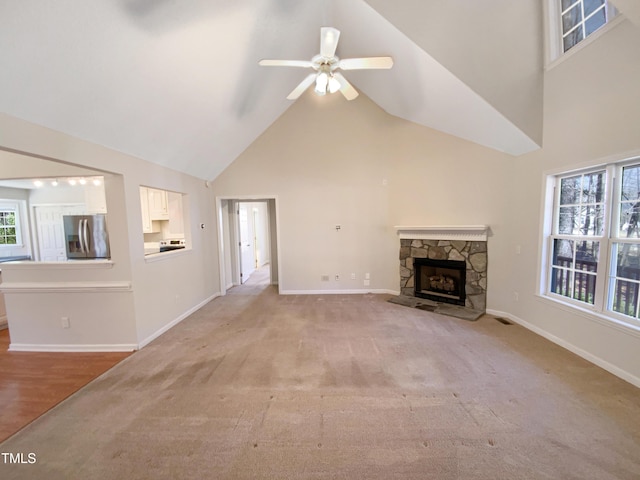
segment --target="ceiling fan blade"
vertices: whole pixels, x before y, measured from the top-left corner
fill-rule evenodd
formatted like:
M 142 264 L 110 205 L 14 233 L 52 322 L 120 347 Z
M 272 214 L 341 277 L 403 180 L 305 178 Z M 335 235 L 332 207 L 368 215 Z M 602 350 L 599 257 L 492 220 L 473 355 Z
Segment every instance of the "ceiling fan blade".
M 332 27 L 321 27 L 321 36 L 320 55 L 325 58 L 331 58 L 335 56 L 335 54 L 340 34 L 340 31 Z
M 345 77 L 338 72 L 335 72 L 333 75 L 336 80 L 340 83 L 340 90 L 341 92 L 347 100 L 352 100 L 356 98 L 359 94 L 355 88 L 345 79 Z
M 312 73 L 305 78 L 287 97 L 287 99 L 292 100 L 296 99 L 308 88 L 313 84 L 315 80 L 317 75 L 316 73 Z
M 260 66 L 282 66 L 297 67 L 301 67 L 306 68 L 314 66 L 311 61 L 299 60 L 279 60 L 263 59 L 258 62 Z
M 390 57 L 367 57 L 365 58 L 361 58 L 341 59 L 339 62 L 339 68 L 344 70 L 367 69 L 390 69 L 393 65 L 393 59 Z

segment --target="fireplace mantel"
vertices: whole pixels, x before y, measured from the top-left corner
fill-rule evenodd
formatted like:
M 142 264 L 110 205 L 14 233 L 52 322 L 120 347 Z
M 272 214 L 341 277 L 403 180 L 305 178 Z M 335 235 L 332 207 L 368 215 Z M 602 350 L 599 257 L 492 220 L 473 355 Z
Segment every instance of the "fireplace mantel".
M 483 225 L 437 225 L 435 226 L 395 226 L 396 231 L 400 239 L 440 240 L 479 241 L 487 241 L 489 226 Z

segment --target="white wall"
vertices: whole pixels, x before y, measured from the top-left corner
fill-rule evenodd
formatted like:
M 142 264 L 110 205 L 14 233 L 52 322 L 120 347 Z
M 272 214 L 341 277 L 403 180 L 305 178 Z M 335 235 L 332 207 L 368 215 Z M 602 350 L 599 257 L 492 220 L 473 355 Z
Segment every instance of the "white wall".
M 578 51 L 546 73 L 544 149 L 516 159 L 512 187 L 509 224 L 510 240 L 505 252 L 505 265 L 512 265 L 510 274 L 504 278 L 492 305 L 496 309 L 507 312 L 537 331 L 640 386 L 640 332 L 613 325 L 539 297 L 536 281 L 541 243 L 541 214 L 545 173 L 598 163 L 608 159 L 624 159 L 632 152 L 640 155 L 640 90 L 637 85 L 640 74 L 640 29 L 628 21 L 624 21 L 595 41 Z M 518 291 L 520 300 L 514 302 L 513 291 Z M 514 251 L 519 244 L 522 254 L 517 256 Z
M 40 178 L 45 178 L 75 176 L 88 176 L 100 173 L 93 170 L 62 162 L 53 162 L 47 159 L 31 155 L 24 155 L 14 152 L 4 150 L 0 150 L 0 179 L 19 179 L 32 178 L 33 173 L 36 172 Z
M 72 204 L 85 204 L 85 188 L 90 188 L 90 186 L 84 186 L 79 185 L 73 186 L 61 182 L 57 187 L 46 185 L 40 188 L 30 190 L 30 201 L 31 205 Z M 91 186 L 91 187 L 96 188 L 98 187 Z
M 640 26 L 640 3 L 637 2 L 637 0 L 613 0 L 612 2 L 619 11 L 620 11 L 630 20 L 637 26 Z
M 513 163 L 512 157 L 388 115 L 363 95 L 349 103 L 338 95 L 321 98 L 309 92 L 302 97 L 245 152 L 212 183 L 215 194 L 226 197 L 259 196 L 278 196 L 280 292 L 349 291 L 378 291 L 397 292 L 399 288 L 399 241 L 393 225 L 489 224 L 495 235 L 489 239 L 489 289 L 493 275 L 500 275 L 500 257 L 491 253 L 501 250 L 504 239 L 506 180 Z M 364 287 L 364 276 L 368 272 L 371 277 L 370 287 Z M 330 282 L 321 281 L 321 275 L 330 275 Z M 340 281 L 333 280 L 335 273 L 340 275 Z M 356 280 L 351 280 L 351 273 L 356 273 Z
M 0 187 L 0 199 L 11 199 L 28 201 L 29 197 L 29 190 L 23 189 L 14 188 Z
M 122 285 L 130 282 L 130 292 L 118 291 L 114 296 L 103 292 L 99 304 L 102 309 L 100 315 L 73 314 L 70 329 L 61 329 L 59 316 L 63 315 L 60 306 L 68 303 L 75 292 L 55 295 L 50 310 L 56 315 L 46 318 L 35 305 L 41 299 L 36 292 L 5 294 L 11 329 L 12 317 L 18 322 L 29 320 L 29 329 L 16 329 L 16 339 L 12 331 L 12 342 L 27 345 L 64 345 L 76 347 L 110 344 L 137 345 L 146 343 L 203 303 L 214 297 L 220 290 L 218 283 L 217 235 L 212 194 L 203 181 L 109 149 L 31 124 L 0 113 L 0 147 L 60 160 L 90 168 L 107 170 L 114 173 L 105 177 L 106 200 L 110 219 L 119 219 L 109 223 L 113 267 L 105 269 L 83 269 L 79 271 L 54 269 L 31 270 L 5 266 L 3 270 L 3 282 L 35 282 L 44 289 L 46 283 L 87 282 L 94 286 L 107 283 Z M 149 262 L 145 260 L 139 190 L 139 185 L 150 185 L 158 188 L 185 193 L 184 200 L 188 203 L 189 218 L 184 221 L 192 250 L 167 255 L 159 261 Z M 109 337 L 104 334 L 104 325 L 110 326 Z M 203 231 L 199 227 L 200 222 L 207 226 Z M 23 301 L 31 296 L 33 302 Z M 105 324 L 104 317 L 111 319 Z
M 392 2 L 385 0 L 365 0 L 375 9 L 430 55 L 515 124 L 536 143 L 541 144 L 542 137 L 543 73 L 543 30 L 541 0 L 484 0 L 480 1 L 458 0 L 437 1 L 433 0 L 404 0 Z

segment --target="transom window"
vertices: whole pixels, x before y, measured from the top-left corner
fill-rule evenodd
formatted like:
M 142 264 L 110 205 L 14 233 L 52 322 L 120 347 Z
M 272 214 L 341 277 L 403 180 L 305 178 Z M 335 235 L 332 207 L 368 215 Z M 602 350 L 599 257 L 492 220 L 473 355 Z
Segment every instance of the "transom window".
M 565 52 L 592 33 L 604 25 L 607 21 L 607 17 L 606 0 L 561 0 L 562 18 L 562 27 L 563 49 Z
M 618 13 L 609 0 L 545 0 L 547 11 L 550 40 L 548 45 L 548 61 L 552 62 L 577 45 L 612 20 Z
M 546 274 L 544 292 L 547 296 L 583 306 L 639 326 L 640 306 L 640 158 L 623 164 L 614 164 L 587 171 L 573 172 L 550 177 L 550 186 L 553 190 L 553 208 L 548 219 L 551 227 L 546 244 L 546 253 L 543 267 Z

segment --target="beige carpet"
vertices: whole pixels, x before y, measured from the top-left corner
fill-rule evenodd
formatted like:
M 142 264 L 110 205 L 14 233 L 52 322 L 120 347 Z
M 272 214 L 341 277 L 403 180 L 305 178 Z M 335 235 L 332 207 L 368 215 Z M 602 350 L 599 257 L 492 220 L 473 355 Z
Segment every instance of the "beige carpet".
M 208 305 L 0 445 L 0 452 L 35 453 L 36 464 L 0 465 L 1 479 L 362 479 L 640 479 L 640 390 L 516 325 L 505 325 L 488 315 L 471 322 L 392 304 L 382 295 L 277 296 L 274 288 L 250 281 Z

